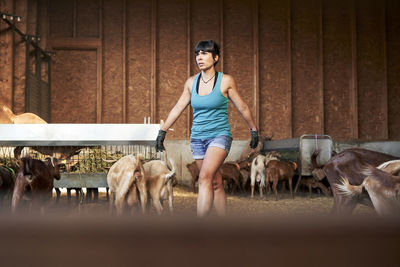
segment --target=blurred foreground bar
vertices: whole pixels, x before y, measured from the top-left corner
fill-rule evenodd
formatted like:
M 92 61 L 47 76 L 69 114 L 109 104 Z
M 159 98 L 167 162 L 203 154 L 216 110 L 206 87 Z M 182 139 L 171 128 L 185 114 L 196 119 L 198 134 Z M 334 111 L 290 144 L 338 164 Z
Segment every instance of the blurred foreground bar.
M 210 218 L 203 220 L 192 217 L 166 216 L 161 217 L 143 216 L 117 218 L 113 217 L 72 217 L 56 216 L 28 217 L 4 216 L 0 221 L 0 231 L 1 241 L 0 256 L 2 260 L 2 266 L 208 266 L 373 266 L 400 266 L 400 229 L 399 218 L 383 219 L 375 217 L 329 217 L 299 218 L 285 216 L 279 217 L 242 217 Z

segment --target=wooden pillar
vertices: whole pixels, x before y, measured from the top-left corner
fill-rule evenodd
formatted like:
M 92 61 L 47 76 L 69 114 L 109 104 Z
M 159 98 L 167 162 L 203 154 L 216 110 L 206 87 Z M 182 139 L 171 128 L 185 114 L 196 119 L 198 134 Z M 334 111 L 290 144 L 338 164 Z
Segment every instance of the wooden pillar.
M 219 44 L 221 49 L 220 54 L 220 64 L 221 72 L 225 71 L 224 70 L 224 48 L 223 50 L 224 44 L 224 26 L 223 28 L 224 22 L 224 11 L 223 13 L 224 7 L 224 0 L 220 0 L 220 42 Z
M 102 61 L 103 55 L 103 33 L 102 35 L 103 29 L 103 6 L 102 1 L 100 1 L 99 16 L 99 37 L 100 43 L 97 48 L 97 82 L 96 103 L 96 122 L 101 124 L 102 120 L 102 97 L 103 92 L 102 90 L 103 84 L 102 80 L 103 74 L 103 59 Z M 76 36 L 76 16 L 75 14 L 74 23 L 74 36 Z M 76 9 L 76 1 L 75 3 L 75 11 Z
M 381 18 L 382 18 L 380 22 L 381 24 L 382 29 L 381 31 L 383 35 L 383 50 L 384 68 L 384 72 L 383 85 L 384 89 L 382 93 L 382 111 L 383 115 L 382 124 L 382 139 L 388 139 L 389 137 L 389 131 L 388 108 L 389 103 L 388 98 L 388 75 L 387 52 L 387 35 L 386 31 L 387 27 L 386 22 L 386 1 L 382 1 L 381 14 L 382 12 Z
M 151 121 L 152 123 L 156 123 L 157 114 L 156 113 L 156 89 L 157 85 L 156 76 L 156 71 L 157 49 L 156 45 L 157 29 L 157 0 L 152 0 L 151 29 L 151 82 L 150 101 L 151 105 L 150 106 L 151 113 L 150 115 Z
M 291 8 L 292 10 L 291 0 L 288 0 L 288 12 L 287 16 L 288 36 L 287 35 L 288 43 L 288 60 L 288 77 L 289 81 L 286 94 L 287 96 L 287 109 L 288 107 L 287 116 L 288 116 L 287 121 L 288 121 L 287 128 L 287 134 L 288 138 L 292 138 L 293 136 L 293 116 L 292 111 L 293 113 L 292 102 L 293 104 L 292 97 L 292 83 L 293 85 L 292 76 L 292 46 L 291 48 L 292 40 L 291 33 L 292 25 L 291 27 L 292 21 L 292 13 Z
M 253 3 L 253 110 L 254 118 L 257 128 L 260 129 L 260 109 L 259 100 L 260 96 L 259 69 L 259 5 L 258 0 L 254 0 Z
M 324 74 L 323 61 L 323 1 L 320 1 L 320 5 L 319 7 L 320 11 L 319 18 L 319 30 L 318 34 L 319 44 L 319 95 L 320 93 L 319 102 L 319 117 L 320 121 L 319 126 L 319 132 L 320 134 L 324 134 L 324 85 L 324 77 L 323 72 Z
M 122 122 L 125 123 L 127 122 L 127 73 L 126 69 L 127 61 L 127 44 L 126 46 L 127 40 L 127 21 L 126 17 L 127 11 L 127 7 L 126 0 L 124 0 L 123 3 L 123 9 L 122 30 L 122 80 Z
M 351 23 L 352 45 L 352 75 L 350 92 L 350 96 L 351 130 L 351 137 L 354 139 L 358 139 L 359 135 L 358 128 L 358 96 L 357 73 L 357 30 L 356 7 L 356 0 L 351 1 Z
M 191 43 L 191 9 L 190 0 L 187 0 L 187 14 L 186 19 L 187 35 L 186 33 L 187 39 L 187 77 L 190 77 L 191 73 L 191 50 L 192 52 Z M 190 131 L 192 120 L 192 112 L 190 107 L 188 107 L 187 124 L 187 130 L 188 128 L 187 134 L 187 138 L 190 138 Z

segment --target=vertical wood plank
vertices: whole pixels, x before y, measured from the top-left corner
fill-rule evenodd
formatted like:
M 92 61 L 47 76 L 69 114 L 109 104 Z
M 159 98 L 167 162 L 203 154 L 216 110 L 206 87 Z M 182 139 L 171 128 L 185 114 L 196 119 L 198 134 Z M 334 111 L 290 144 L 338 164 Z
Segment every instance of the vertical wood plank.
M 156 113 L 156 99 L 155 99 L 157 83 L 156 77 L 156 73 L 157 47 L 156 43 L 157 33 L 157 0 L 152 0 L 151 29 L 151 88 L 150 92 L 151 112 L 150 116 L 151 120 L 152 123 L 156 123 L 157 114 Z
M 356 6 L 356 1 L 358 0 L 353 0 L 351 7 L 351 15 L 352 13 L 351 22 L 352 48 L 352 73 L 350 97 L 350 101 L 351 109 L 350 107 L 351 121 L 351 135 L 354 139 L 358 139 L 359 135 L 358 126 L 358 94 L 357 61 L 357 29 Z
M 357 45 L 358 97 L 359 123 L 359 138 L 367 140 L 379 139 L 383 139 L 386 126 L 383 126 L 382 122 L 385 121 L 386 114 L 384 114 L 384 106 L 386 96 L 384 82 L 385 82 L 384 49 L 384 30 L 380 24 L 383 22 L 382 13 L 383 4 L 379 1 L 369 0 L 357 1 Z
M 74 39 L 77 35 L 77 0 L 74 0 L 73 5 L 73 37 Z
M 386 37 L 387 43 L 386 47 L 387 63 L 387 70 L 388 104 L 388 111 L 389 139 L 394 140 L 400 140 L 400 80 L 399 76 L 400 70 L 400 34 L 399 36 L 400 28 L 400 2 L 397 0 L 386 0 L 386 10 L 387 32 Z
M 219 8 L 220 14 L 220 42 L 219 44 L 221 49 L 220 50 L 220 54 L 221 58 L 219 63 L 221 72 L 224 72 L 224 0 L 220 0 L 219 4 L 220 4 Z
M 186 41 L 187 51 L 186 55 L 187 59 L 187 77 L 191 77 L 191 50 L 192 52 L 191 44 L 192 40 L 191 39 L 191 2 L 192 1 L 188 0 L 186 2 L 186 30 L 187 30 L 186 34 L 187 42 Z M 187 109 L 188 114 L 187 119 L 187 129 L 190 129 L 192 124 L 192 119 L 193 113 L 192 115 L 192 110 L 189 106 Z M 190 138 L 190 134 L 191 132 L 192 131 L 188 130 L 186 136 L 188 138 Z
M 258 130 L 260 127 L 260 121 L 259 117 L 260 109 L 259 100 L 260 96 L 259 77 L 259 5 L 258 0 L 253 0 L 253 114 L 256 125 Z
M 14 60 L 13 91 L 15 101 L 14 102 L 14 113 L 21 113 L 25 112 L 25 99 L 26 71 L 25 67 L 26 65 L 26 43 L 24 39 L 18 34 L 14 32 L 13 34 L 14 42 Z M 22 18 L 20 22 L 18 22 L 18 29 L 23 33 L 27 33 L 27 0 L 16 0 L 14 3 L 14 9 L 12 13 L 21 16 Z
M 324 45 L 323 40 L 323 33 L 324 35 L 323 28 L 323 1 L 320 1 L 319 6 L 319 29 L 318 33 L 319 45 L 319 76 L 319 108 L 318 106 L 319 112 L 320 121 L 319 124 L 319 132 L 320 134 L 324 134 L 324 124 L 325 120 L 324 107 L 324 73 L 323 60 L 324 62 L 323 53 L 323 49 Z
M 382 111 L 383 115 L 382 122 L 382 137 L 383 139 L 387 139 L 389 138 L 389 134 L 388 111 L 388 84 L 387 80 L 388 74 L 387 66 L 388 68 L 387 61 L 387 36 L 386 31 L 387 27 L 386 22 L 386 1 L 384 0 L 380 2 L 382 3 L 381 14 L 381 22 L 380 20 L 381 27 L 381 31 L 383 35 L 383 66 L 384 70 L 382 98 Z
M 352 81 L 352 21 L 351 3 L 347 2 L 338 2 L 334 0 L 325 0 L 323 8 L 324 19 L 323 24 L 323 85 L 324 101 L 323 105 L 324 109 L 324 133 L 329 135 L 333 138 L 340 139 L 347 139 L 352 138 L 352 111 L 351 107 L 353 102 L 351 101 L 353 88 Z
M 291 134 L 291 69 L 290 64 L 291 58 L 290 47 L 290 1 L 272 0 L 267 3 L 260 1 L 259 4 L 260 15 L 259 20 L 260 24 L 259 33 L 259 82 L 260 86 L 259 105 L 260 131 L 262 135 L 271 136 L 276 139 L 288 138 Z
M 102 120 L 102 109 L 103 87 L 103 41 L 101 41 L 101 45 L 97 50 L 97 82 L 96 103 L 96 122 L 101 124 Z M 99 36 L 100 40 L 103 40 L 103 2 L 104 1 L 100 0 L 99 15 Z
M 126 30 L 127 24 L 126 16 L 127 12 L 127 7 L 126 0 L 123 0 L 123 10 L 122 31 L 122 80 L 123 78 L 122 85 L 122 122 L 125 123 L 127 122 L 127 82 L 126 61 L 126 54 L 127 48 L 126 49 L 127 35 L 126 37 L 127 28 Z
M 287 78 L 288 83 L 286 87 L 286 105 L 287 111 L 286 115 L 287 125 L 286 134 L 286 138 L 292 138 L 294 133 L 293 130 L 293 123 L 292 92 L 292 52 L 291 54 L 292 46 L 292 7 L 291 0 L 288 0 L 287 7 L 288 5 L 287 12 L 287 53 Z
M 13 109 L 14 103 L 13 82 L 14 84 L 14 60 L 15 56 L 14 49 L 14 37 L 13 32 L 6 23 L 5 24 L 1 19 L 0 24 L 0 30 L 3 34 L 0 34 L 0 43 L 1 47 L 0 52 L 0 69 L 1 67 L 0 76 L 0 106 L 5 105 L 12 109 Z M 0 4 L 0 11 L 12 14 L 14 10 L 14 1 L 2 1 Z

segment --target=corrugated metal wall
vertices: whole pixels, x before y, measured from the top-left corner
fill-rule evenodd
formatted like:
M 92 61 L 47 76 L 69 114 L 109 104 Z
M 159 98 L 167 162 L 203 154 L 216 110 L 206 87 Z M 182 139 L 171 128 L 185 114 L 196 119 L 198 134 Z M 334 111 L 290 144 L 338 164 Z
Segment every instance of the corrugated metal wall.
M 52 70 L 52 122 L 142 123 L 144 117 L 151 117 L 153 122 L 165 118 L 181 94 L 185 80 L 197 71 L 192 50 L 198 40 L 215 39 L 222 47 L 223 54 L 218 69 L 234 76 L 243 99 L 249 104 L 264 135 L 273 135 L 275 139 L 297 137 L 306 133 L 329 134 L 335 139 L 400 139 L 400 123 L 400 3 L 396 0 L 379 1 L 375 0 L 285 0 L 246 1 L 240 0 L 201 1 L 197 0 L 154 0 L 150 1 L 130 0 L 103 1 L 99 0 L 35 0 L 0 0 L 0 10 L 16 13 L 28 19 L 20 23 L 20 28 L 43 35 L 42 46 L 55 51 Z M 12 105 L 16 112 L 24 111 L 23 70 L 24 56 L 17 39 L 0 22 L 0 86 L 1 102 Z M 185 139 L 189 136 L 191 112 L 188 108 L 175 124 L 168 138 Z M 235 139 L 249 138 L 247 126 L 234 107 L 230 104 L 230 121 Z

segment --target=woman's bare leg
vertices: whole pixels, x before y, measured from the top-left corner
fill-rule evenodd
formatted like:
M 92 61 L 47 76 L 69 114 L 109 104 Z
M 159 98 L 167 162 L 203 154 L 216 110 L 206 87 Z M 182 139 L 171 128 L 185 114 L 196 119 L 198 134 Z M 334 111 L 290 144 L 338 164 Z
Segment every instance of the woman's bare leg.
M 227 156 L 227 152 L 223 149 L 216 147 L 209 147 L 206 152 L 205 156 L 203 160 L 196 160 L 196 163 L 200 171 L 198 184 L 199 186 L 199 192 L 197 202 L 197 215 L 200 217 L 206 216 L 210 211 L 213 203 L 219 215 L 225 215 L 226 211 L 226 199 L 224 189 L 222 183 L 222 178 L 218 170 Z

